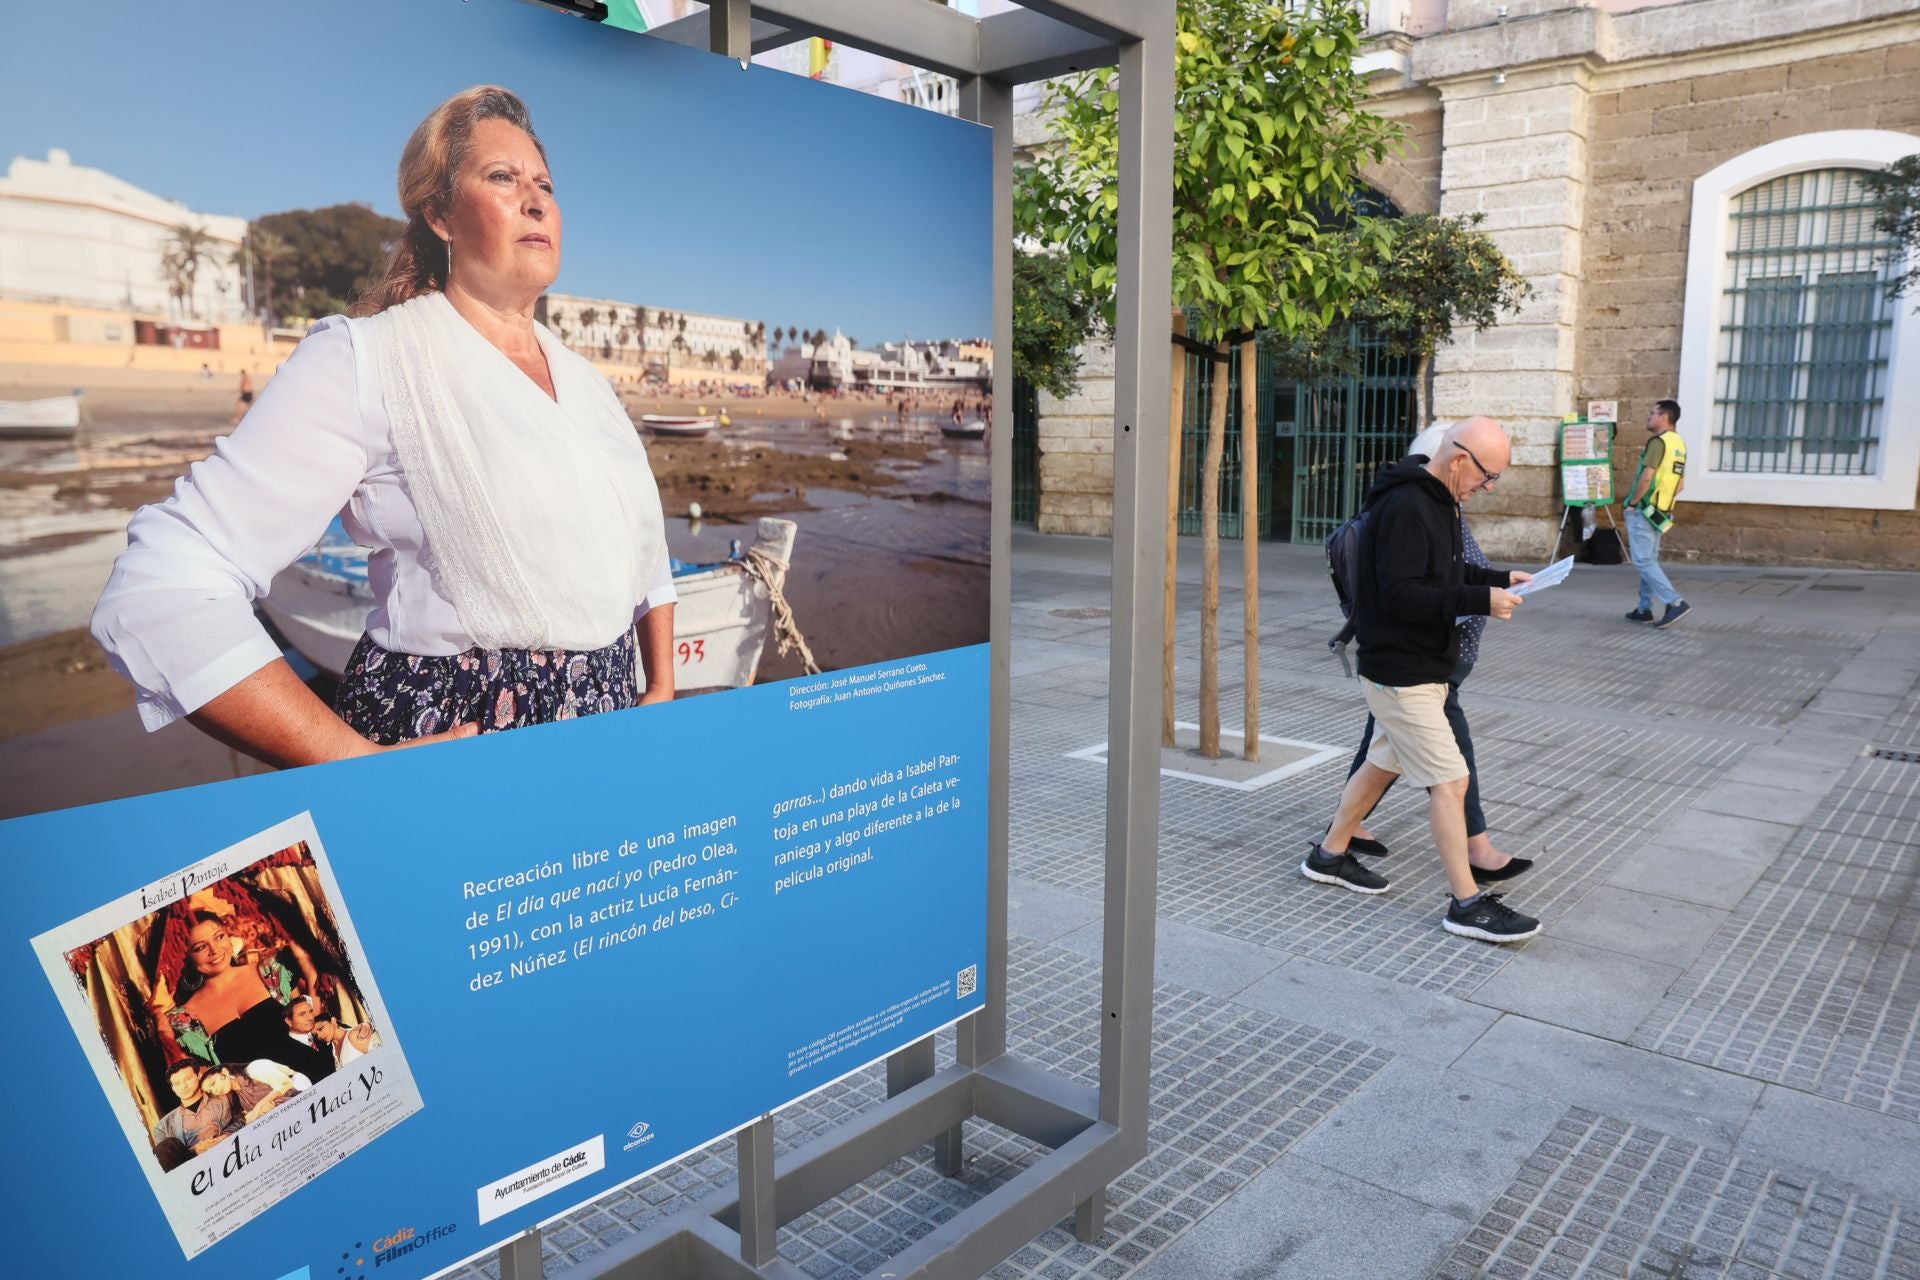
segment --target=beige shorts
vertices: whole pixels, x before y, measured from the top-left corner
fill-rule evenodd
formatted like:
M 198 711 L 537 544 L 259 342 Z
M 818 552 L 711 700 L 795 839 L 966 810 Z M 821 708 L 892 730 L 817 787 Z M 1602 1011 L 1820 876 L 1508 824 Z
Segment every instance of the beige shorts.
M 1444 682 L 1401 687 L 1384 686 L 1362 678 L 1367 704 L 1375 719 L 1375 731 L 1368 748 L 1367 763 L 1424 788 L 1467 778 L 1470 772 L 1443 710 L 1449 688 Z

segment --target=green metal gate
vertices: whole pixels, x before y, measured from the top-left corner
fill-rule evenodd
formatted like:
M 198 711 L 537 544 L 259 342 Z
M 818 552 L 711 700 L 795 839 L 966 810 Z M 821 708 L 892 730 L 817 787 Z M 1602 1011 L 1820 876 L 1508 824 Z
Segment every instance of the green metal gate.
M 1291 539 L 1297 542 L 1320 542 L 1355 513 L 1378 467 L 1400 458 L 1415 434 L 1415 360 L 1388 355 L 1378 339 L 1354 338 L 1354 375 L 1296 386 L 1296 398 Z
M 1270 345 L 1262 339 L 1257 357 L 1258 459 L 1260 486 L 1259 536 L 1297 541 L 1321 541 L 1355 512 L 1377 467 L 1400 457 L 1414 433 L 1414 360 L 1387 355 L 1379 339 L 1355 337 L 1351 376 L 1301 383 L 1279 377 Z M 1221 366 L 1189 353 L 1181 453 L 1179 532 L 1188 536 L 1201 532 L 1201 477 L 1215 371 Z M 1237 358 L 1228 369 L 1228 403 L 1219 506 L 1219 536 L 1242 537 L 1241 470 L 1245 460 L 1240 418 L 1240 368 Z
M 1037 388 L 1025 378 L 1016 376 L 1013 389 L 1012 522 L 1031 526 L 1037 522 L 1039 489 Z
M 1222 367 L 1228 368 L 1228 401 L 1219 497 L 1219 530 L 1221 537 L 1243 537 L 1241 469 L 1243 462 L 1243 437 L 1241 429 L 1240 371 L 1238 355 L 1229 366 L 1223 366 L 1190 351 L 1186 358 L 1185 404 L 1181 443 L 1181 470 L 1178 532 L 1186 536 L 1201 533 L 1202 476 L 1215 374 Z M 1261 447 L 1262 478 L 1269 474 L 1271 456 L 1270 395 L 1261 395 L 1261 418 L 1268 428 L 1256 431 Z M 1262 497 L 1260 535 L 1270 535 L 1271 503 Z M 1259 388 L 1264 394 L 1271 390 L 1263 350 L 1260 362 Z

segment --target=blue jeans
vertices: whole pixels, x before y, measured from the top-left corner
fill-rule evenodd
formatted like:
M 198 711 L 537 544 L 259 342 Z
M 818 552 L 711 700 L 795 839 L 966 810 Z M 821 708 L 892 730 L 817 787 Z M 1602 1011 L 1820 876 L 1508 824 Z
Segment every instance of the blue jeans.
M 1682 598 L 1659 563 L 1659 549 L 1662 535 L 1638 509 L 1629 508 L 1626 514 L 1632 560 L 1639 574 L 1639 611 L 1650 611 L 1653 600 L 1657 598 L 1664 606 L 1682 603 Z

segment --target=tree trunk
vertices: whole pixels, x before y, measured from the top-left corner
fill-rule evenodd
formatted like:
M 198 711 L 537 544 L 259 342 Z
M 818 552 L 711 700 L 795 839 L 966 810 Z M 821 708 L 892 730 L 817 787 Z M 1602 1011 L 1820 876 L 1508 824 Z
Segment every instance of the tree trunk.
M 1171 347 L 1171 420 L 1167 506 L 1167 539 L 1164 593 L 1162 733 L 1163 747 L 1175 745 L 1175 659 L 1179 498 L 1183 441 L 1187 351 L 1175 342 Z M 1175 309 L 1171 316 L 1172 333 L 1183 336 L 1188 332 L 1185 314 Z
M 1418 359 L 1414 382 L 1415 404 L 1415 437 L 1431 425 L 1431 374 L 1432 354 L 1423 354 Z
M 1220 740 L 1218 622 L 1220 577 L 1219 554 L 1219 493 L 1224 451 L 1225 424 L 1230 393 L 1230 349 L 1223 344 L 1214 349 L 1209 387 L 1209 426 L 1202 479 L 1203 578 L 1199 748 L 1203 756 L 1216 759 L 1221 756 Z
M 1249 340 L 1240 347 L 1240 430 L 1242 465 L 1242 511 L 1244 547 L 1244 592 L 1245 724 L 1242 757 L 1251 763 L 1259 760 L 1259 700 L 1260 696 L 1259 647 L 1259 445 L 1257 367 L 1257 342 Z

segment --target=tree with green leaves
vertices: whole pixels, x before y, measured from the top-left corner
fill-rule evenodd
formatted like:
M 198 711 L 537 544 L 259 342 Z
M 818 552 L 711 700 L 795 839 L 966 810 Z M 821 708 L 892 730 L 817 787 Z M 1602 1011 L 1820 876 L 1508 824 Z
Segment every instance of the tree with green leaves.
M 1899 159 L 1885 170 L 1863 175 L 1863 184 L 1877 203 L 1875 229 L 1896 239 L 1896 247 L 1890 254 L 1890 265 L 1898 267 L 1904 254 L 1906 267 L 1904 274 L 1893 276 L 1888 283 L 1889 296 L 1897 297 L 1920 284 L 1920 152 Z
M 1377 262 L 1378 285 L 1355 309 L 1355 315 L 1386 339 L 1388 353 L 1416 359 L 1414 433 L 1428 426 L 1431 415 L 1430 376 L 1434 352 L 1452 341 L 1456 329 L 1469 327 L 1483 333 L 1504 313 L 1516 311 L 1532 290 L 1490 236 L 1477 229 L 1485 215 L 1477 212 L 1465 217 L 1415 213 L 1393 221 Z
M 1016 251 L 1013 268 L 1013 365 L 1016 376 L 1055 396 L 1066 397 L 1076 393 L 1081 349 L 1094 337 L 1100 325 L 1099 305 L 1077 284 L 1066 256 L 1055 253 Z
M 291 210 L 262 216 L 251 224 L 256 237 L 270 233 L 283 239 L 289 247 L 282 257 L 281 282 L 285 287 L 287 313 L 312 319 L 347 310 L 356 298 L 379 279 L 405 224 L 378 214 L 365 204 L 351 203 L 316 209 Z
M 1366 257 L 1351 252 L 1353 238 L 1385 234 L 1353 207 L 1363 166 L 1383 160 L 1400 136 L 1399 126 L 1365 109 L 1368 89 L 1352 63 L 1367 29 L 1359 0 L 1325 0 L 1308 6 L 1261 0 L 1180 0 L 1177 11 L 1174 120 L 1172 305 L 1190 314 L 1193 339 L 1209 349 L 1220 389 L 1235 345 L 1263 328 L 1284 336 L 1320 331 L 1343 317 L 1375 283 Z M 1059 144 L 1022 172 L 1015 194 L 1019 230 L 1064 253 L 1073 277 L 1103 301 L 1109 318 L 1117 275 L 1119 162 L 1116 72 L 1106 68 L 1061 82 L 1048 97 Z M 1204 557 L 1202 614 L 1201 751 L 1219 756 L 1218 675 L 1218 499 L 1228 397 L 1213 395 L 1202 484 Z

